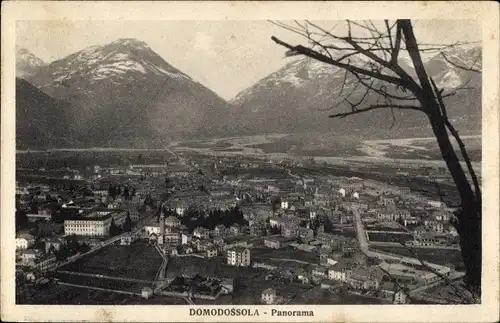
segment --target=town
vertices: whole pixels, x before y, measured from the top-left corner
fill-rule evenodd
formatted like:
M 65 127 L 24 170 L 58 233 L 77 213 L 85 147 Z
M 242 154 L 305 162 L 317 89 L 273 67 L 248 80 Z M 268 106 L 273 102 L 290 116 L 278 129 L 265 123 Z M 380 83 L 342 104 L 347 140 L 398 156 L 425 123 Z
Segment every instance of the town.
M 149 159 L 138 153 L 124 161 L 124 157 L 84 167 L 55 166 L 51 169 L 41 164 L 21 163 L 17 170 L 16 205 L 16 299 L 19 304 L 63 304 L 67 303 L 128 304 L 363 304 L 448 303 L 458 301 L 451 288 L 464 274 L 457 233 L 453 225 L 453 211 L 439 198 L 417 189 L 416 178 L 425 176 L 429 183 L 446 183 L 449 179 L 441 167 L 428 167 L 426 174 L 420 166 L 404 166 L 380 173 L 393 175 L 391 180 L 378 179 L 376 169 L 363 175 L 361 168 L 326 165 L 313 160 L 271 159 L 246 156 L 215 156 L 166 150 Z M 361 170 L 354 175 L 345 170 Z

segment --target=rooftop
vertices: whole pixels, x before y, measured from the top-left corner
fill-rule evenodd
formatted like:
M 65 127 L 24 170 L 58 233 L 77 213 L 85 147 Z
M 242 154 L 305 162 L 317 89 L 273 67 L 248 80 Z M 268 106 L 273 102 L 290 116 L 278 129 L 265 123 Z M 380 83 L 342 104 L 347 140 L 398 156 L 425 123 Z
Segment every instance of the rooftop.
M 19 233 L 16 238 L 21 239 L 32 240 L 36 238 L 32 235 L 28 233 Z
M 242 252 L 243 252 L 247 250 L 251 250 L 248 248 L 247 248 L 240 246 L 234 246 L 227 250 L 229 251 Z

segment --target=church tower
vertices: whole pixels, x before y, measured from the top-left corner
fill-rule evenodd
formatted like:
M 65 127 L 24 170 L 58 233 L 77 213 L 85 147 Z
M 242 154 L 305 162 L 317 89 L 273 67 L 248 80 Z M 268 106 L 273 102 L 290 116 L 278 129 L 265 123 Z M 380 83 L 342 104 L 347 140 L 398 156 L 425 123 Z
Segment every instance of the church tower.
M 162 210 L 160 216 L 159 220 L 160 234 L 159 232 L 158 243 L 159 245 L 163 245 L 164 244 L 165 232 L 165 218 L 164 213 Z

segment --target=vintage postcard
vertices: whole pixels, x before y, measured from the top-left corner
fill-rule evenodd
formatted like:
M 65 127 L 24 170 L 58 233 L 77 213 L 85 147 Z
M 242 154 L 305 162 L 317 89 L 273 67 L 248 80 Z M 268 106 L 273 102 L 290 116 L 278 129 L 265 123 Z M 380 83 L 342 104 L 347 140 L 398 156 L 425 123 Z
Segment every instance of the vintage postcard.
M 1 319 L 7 321 L 100 322 L 491 322 L 499 320 L 499 5 L 494 2 L 106 2 L 13 1 L 2 4 L 1 214 Z

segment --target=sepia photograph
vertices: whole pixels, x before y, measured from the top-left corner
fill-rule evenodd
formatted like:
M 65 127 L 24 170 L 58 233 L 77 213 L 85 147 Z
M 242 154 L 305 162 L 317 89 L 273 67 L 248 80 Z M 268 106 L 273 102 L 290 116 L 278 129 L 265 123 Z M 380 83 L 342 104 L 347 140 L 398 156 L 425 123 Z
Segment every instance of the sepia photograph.
M 345 19 L 340 16 L 296 19 L 198 19 L 15 19 L 12 54 L 13 118 L 13 167 L 9 213 L 2 207 L 2 218 L 11 217 L 12 279 L 14 305 L 100 305 L 145 305 L 182 306 L 186 320 L 264 319 L 318 321 L 320 311 L 308 305 L 383 305 L 388 311 L 399 306 L 453 305 L 484 306 L 484 227 L 484 183 L 499 166 L 484 162 L 486 152 L 498 153 L 498 147 L 488 148 L 485 133 L 485 121 L 498 115 L 484 113 L 484 24 L 478 19 L 384 17 L 379 14 L 376 19 Z M 494 196 L 492 212 L 498 218 L 498 196 Z M 489 184 L 498 192 L 498 178 Z M 2 132 L 2 156 L 6 141 Z M 2 182 L 2 202 L 6 199 Z

